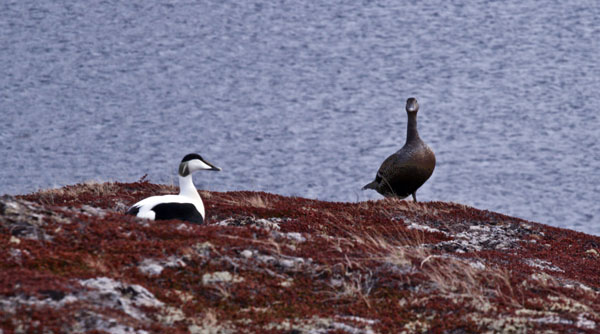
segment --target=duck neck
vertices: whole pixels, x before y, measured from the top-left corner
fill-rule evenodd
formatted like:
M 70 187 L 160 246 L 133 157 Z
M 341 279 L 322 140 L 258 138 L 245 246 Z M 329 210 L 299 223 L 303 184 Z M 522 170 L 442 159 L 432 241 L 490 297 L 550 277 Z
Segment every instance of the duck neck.
M 179 184 L 180 190 L 179 195 L 194 199 L 200 199 L 200 197 L 196 188 L 193 182 L 192 175 L 191 173 L 186 176 L 179 176 Z
M 407 133 L 407 142 L 409 142 L 420 138 L 417 129 L 417 114 L 415 113 L 406 113 L 408 114 Z

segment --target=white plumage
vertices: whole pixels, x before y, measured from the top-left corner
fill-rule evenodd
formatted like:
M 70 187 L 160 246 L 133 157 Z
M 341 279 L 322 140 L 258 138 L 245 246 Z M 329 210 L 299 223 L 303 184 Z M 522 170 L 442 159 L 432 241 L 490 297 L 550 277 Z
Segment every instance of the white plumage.
M 142 218 L 154 220 L 177 219 L 188 221 L 194 223 L 203 224 L 205 216 L 205 209 L 201 198 L 193 182 L 192 173 L 199 170 L 205 170 L 220 171 L 221 169 L 204 160 L 199 154 L 188 154 L 182 160 L 179 167 L 179 183 L 180 191 L 178 195 L 166 195 L 149 197 L 138 202 L 132 206 L 127 213 Z

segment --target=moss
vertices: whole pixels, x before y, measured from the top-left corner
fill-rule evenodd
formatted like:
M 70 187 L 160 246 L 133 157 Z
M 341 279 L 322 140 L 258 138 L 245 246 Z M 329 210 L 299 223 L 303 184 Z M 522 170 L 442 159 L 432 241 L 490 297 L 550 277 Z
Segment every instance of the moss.
M 337 321 L 356 328 L 371 328 L 376 332 L 407 332 L 423 330 L 434 333 L 479 332 L 494 324 L 501 330 L 517 324 L 526 330 L 587 331 L 588 322 L 577 322 L 579 314 L 587 312 L 586 319 L 597 324 L 600 311 L 600 267 L 590 249 L 600 249 L 600 238 L 534 223 L 453 203 L 415 203 L 390 199 L 357 203 L 336 203 L 257 192 L 202 192 L 208 216 L 206 226 L 191 225 L 176 221 L 148 222 L 122 214 L 129 205 L 147 196 L 176 192 L 174 188 L 142 181 L 133 183 L 83 184 L 18 196 L 53 213 L 44 217 L 43 231 L 52 238 L 45 241 L 22 239 L 17 243 L 11 241 L 10 228 L 0 228 L 0 251 L 7 255 L 0 262 L 0 295 L 6 298 L 26 296 L 40 300 L 60 299 L 70 295 L 78 301 L 55 309 L 29 305 L 15 313 L 0 309 L 0 327 L 8 332 L 31 321 L 39 323 L 35 331 L 66 332 L 75 319 L 114 319 L 121 325 L 157 333 L 163 332 L 188 333 L 191 328 L 207 328 L 216 324 L 233 331 L 282 333 L 319 324 L 314 319 Z M 110 277 L 119 281 L 143 286 L 165 305 L 163 310 L 146 309 L 147 320 L 134 319 L 117 310 L 98 308 L 97 301 L 83 299 L 79 279 Z M 458 242 L 464 233 L 485 228 L 509 233 L 513 241 L 505 248 L 495 248 L 483 242 L 480 250 L 461 253 L 441 246 L 445 242 Z M 145 259 L 176 265 L 166 265 L 157 275 L 148 275 L 139 268 Z M 521 310 L 556 313 L 566 321 L 556 323 L 535 321 L 535 315 Z M 561 272 L 529 266 L 524 259 L 540 259 L 560 268 Z M 252 222 L 260 219 L 280 218 L 277 233 Z M 182 312 L 185 318 L 169 323 L 161 320 L 168 308 Z M 248 222 L 241 226 L 222 226 L 210 225 L 232 217 Z M 202 280 L 218 272 L 227 272 L 238 280 Z M 106 210 L 101 216 L 82 209 L 87 205 Z M 301 233 L 303 239 L 287 239 L 285 233 Z M 286 328 L 274 328 L 272 324 L 285 322 L 291 324 Z M 341 328 L 332 326 L 327 333 L 344 332 Z M 494 322 L 506 318 L 517 322 Z

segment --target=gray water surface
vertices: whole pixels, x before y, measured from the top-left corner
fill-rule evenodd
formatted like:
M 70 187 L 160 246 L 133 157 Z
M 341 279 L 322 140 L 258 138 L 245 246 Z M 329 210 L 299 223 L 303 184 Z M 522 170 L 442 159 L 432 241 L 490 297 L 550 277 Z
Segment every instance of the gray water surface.
M 405 100 L 412 95 L 420 100 L 419 131 L 438 156 L 434 175 L 418 192 L 419 200 L 457 202 L 553 225 L 600 235 L 600 61 L 600 2 L 591 1 L 345 1 L 341 0 L 291 1 L 114 1 L 56 2 L 19 0 L 0 3 L 0 193 L 17 194 L 86 181 L 135 181 L 146 173 L 152 182 L 175 184 L 177 164 L 186 153 L 197 152 L 224 169 L 219 173 L 197 173 L 197 187 L 214 190 L 257 190 L 334 201 L 358 201 L 382 198 L 374 192 L 359 189 L 373 179 L 381 162 L 404 144 L 406 127 Z

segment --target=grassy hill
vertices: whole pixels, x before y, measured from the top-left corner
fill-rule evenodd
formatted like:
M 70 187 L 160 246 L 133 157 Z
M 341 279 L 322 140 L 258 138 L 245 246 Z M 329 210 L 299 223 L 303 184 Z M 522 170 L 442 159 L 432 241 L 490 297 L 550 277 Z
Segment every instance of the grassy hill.
M 129 205 L 147 196 L 178 192 L 175 188 L 142 181 L 135 183 L 89 183 L 42 191 L 28 195 L 0 197 L 0 333 L 334 333 L 563 333 L 567 332 L 596 333 L 600 330 L 600 238 L 452 203 L 432 202 L 418 203 L 389 199 L 356 203 L 336 203 L 257 192 L 200 192 L 206 206 L 207 224 L 198 226 L 179 221 L 148 221 L 123 214 Z

